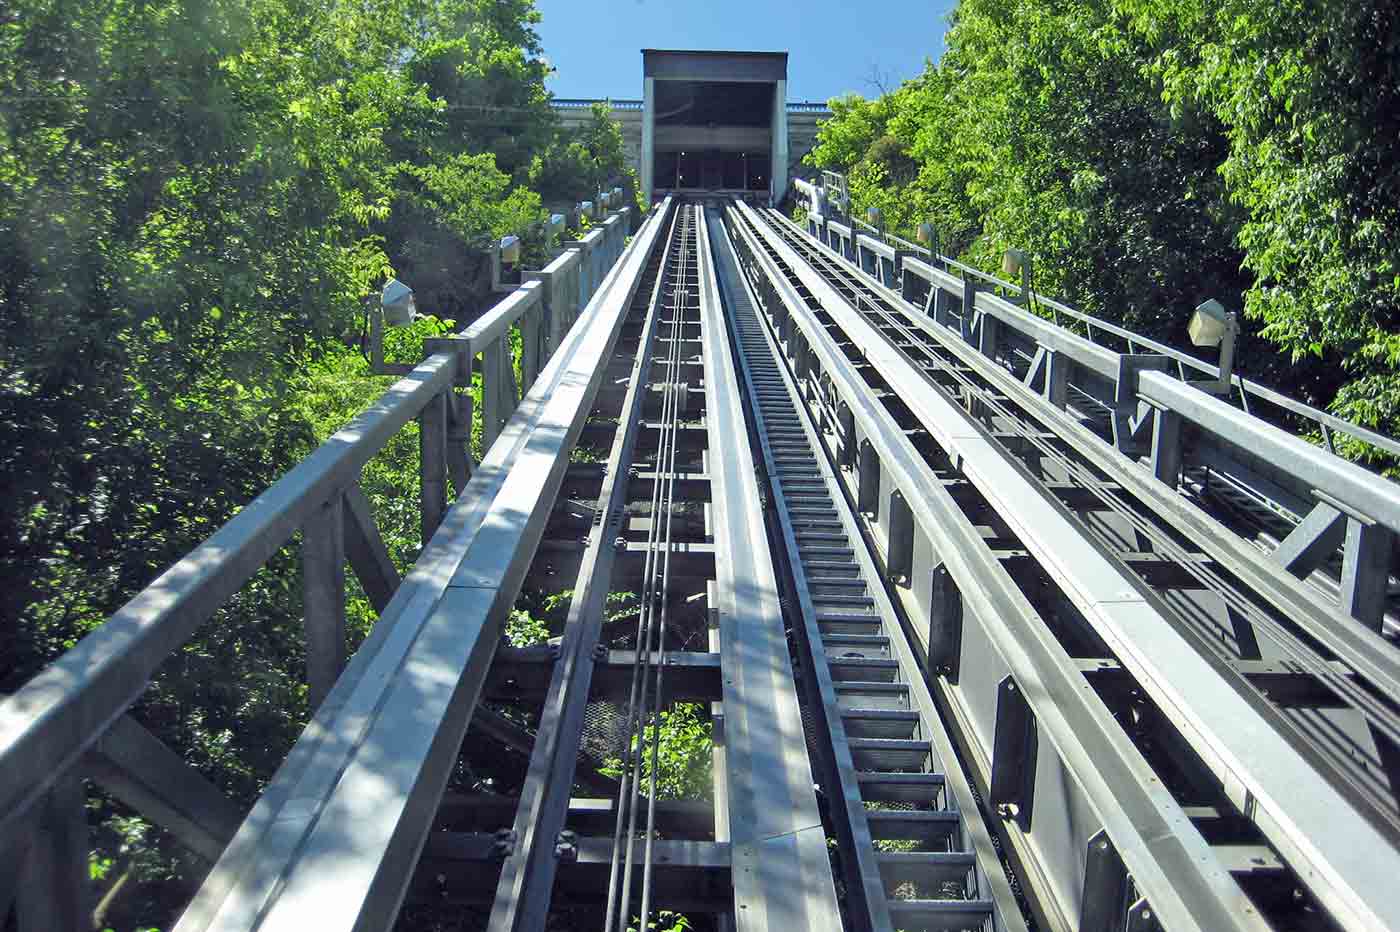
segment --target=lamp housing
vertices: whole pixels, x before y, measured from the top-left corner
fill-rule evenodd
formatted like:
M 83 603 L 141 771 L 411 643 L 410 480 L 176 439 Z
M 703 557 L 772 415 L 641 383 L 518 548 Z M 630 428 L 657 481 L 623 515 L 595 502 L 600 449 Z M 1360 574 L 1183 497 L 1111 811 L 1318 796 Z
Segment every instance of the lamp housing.
M 401 327 L 410 325 L 416 315 L 416 306 L 413 289 L 395 278 L 391 278 L 385 285 L 381 295 L 381 304 L 385 325 L 392 327 Z

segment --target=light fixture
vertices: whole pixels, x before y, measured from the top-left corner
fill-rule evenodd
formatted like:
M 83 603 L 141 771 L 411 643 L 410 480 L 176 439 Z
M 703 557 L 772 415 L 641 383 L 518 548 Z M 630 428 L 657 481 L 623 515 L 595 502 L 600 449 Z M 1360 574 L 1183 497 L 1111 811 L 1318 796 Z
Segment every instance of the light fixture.
M 1231 385 L 1234 353 L 1236 340 L 1239 330 L 1238 315 L 1229 311 L 1217 300 L 1212 298 L 1200 303 L 1192 314 L 1188 326 L 1188 335 L 1194 345 L 1200 347 L 1219 346 L 1219 374 L 1218 379 L 1192 383 L 1197 387 L 1214 394 L 1228 394 Z
M 381 304 L 385 325 L 392 327 L 401 327 L 411 324 L 416 314 L 416 308 L 413 289 L 393 277 L 384 287 L 381 296 Z
M 878 228 L 881 226 L 882 216 L 882 211 L 877 207 L 871 207 L 867 208 L 866 215 L 867 224 Z
M 1188 327 L 1188 333 L 1193 345 L 1200 347 L 1212 347 L 1220 344 L 1228 329 L 1228 313 L 1222 304 L 1216 299 L 1208 299 L 1197 307 L 1191 316 Z
M 548 223 L 548 232 L 550 236 L 557 236 L 562 235 L 566 225 L 567 219 L 563 214 L 555 213 L 551 213 Z
M 584 201 L 579 204 L 579 210 L 582 215 L 591 218 L 594 212 L 594 203 L 591 201 Z
M 1017 276 L 1021 274 L 1027 263 L 1027 254 L 1022 250 L 1008 247 L 1003 254 L 1002 267 L 1002 273 L 1007 276 Z
M 520 261 L 521 251 L 521 240 L 519 236 L 513 235 L 508 235 L 501 238 L 499 246 L 500 250 L 501 260 L 508 265 L 515 265 Z
M 614 203 L 620 206 L 624 195 L 624 190 L 620 185 L 612 189 L 612 194 Z
M 935 235 L 935 231 L 933 225 L 927 221 L 919 225 L 917 233 L 917 240 L 921 243 L 932 245 Z

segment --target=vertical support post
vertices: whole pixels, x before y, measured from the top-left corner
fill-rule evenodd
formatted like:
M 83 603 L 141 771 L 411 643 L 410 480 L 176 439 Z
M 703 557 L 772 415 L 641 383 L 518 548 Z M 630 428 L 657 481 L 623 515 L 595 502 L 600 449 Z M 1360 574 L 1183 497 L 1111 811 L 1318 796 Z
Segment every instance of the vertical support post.
M 1061 352 L 1054 350 L 1047 350 L 1044 398 L 1056 407 L 1063 409 L 1067 402 L 1068 379 L 1070 362 Z
M 978 333 L 978 348 L 980 353 L 989 358 L 995 358 L 999 335 L 998 326 L 1000 322 L 997 318 L 985 312 L 981 317 Z
M 975 306 L 978 289 L 976 282 L 966 277 L 963 281 L 963 303 L 959 329 L 959 333 L 964 341 L 971 342 L 973 322 L 976 314 Z
M 421 511 L 421 539 L 425 546 L 436 531 L 444 515 L 446 506 L 446 393 L 439 393 L 426 404 L 419 416 L 421 481 L 420 493 Z
M 1151 453 L 1152 468 L 1155 478 L 1175 490 L 1179 482 L 1182 468 L 1182 419 L 1178 413 L 1161 408 L 1155 408 L 1153 416 L 1154 420 Z
M 655 77 L 644 77 L 643 93 L 642 133 L 640 159 L 640 181 L 644 202 L 649 208 L 652 202 L 654 187 L 655 137 Z
M 868 440 L 862 440 L 859 450 L 858 477 L 858 510 L 873 519 L 878 517 L 881 464 L 878 455 Z
M 90 928 L 92 920 L 91 888 L 88 863 L 90 843 L 86 819 L 86 796 L 82 779 L 71 771 L 55 781 L 41 805 L 36 830 L 29 845 L 29 853 L 22 866 L 22 874 L 16 893 L 17 932 L 49 932 Z
M 472 398 L 469 391 L 461 393 L 449 389 L 443 396 L 446 410 L 446 466 L 455 494 L 460 495 L 468 483 L 473 467 L 473 457 L 471 448 Z M 454 354 L 456 361 L 453 382 L 454 388 L 470 389 L 475 356 L 468 341 L 460 337 L 425 339 L 425 351 L 431 354 L 444 353 Z
M 521 317 L 519 325 L 522 339 L 521 375 L 520 394 L 527 394 L 537 377 L 541 366 L 540 353 L 540 342 L 541 320 L 543 309 L 542 301 L 537 300 L 536 305 Z
M 1345 540 L 1341 584 L 1341 609 L 1372 630 L 1379 632 L 1382 627 L 1391 556 L 1393 548 L 1393 534 L 1386 526 L 1349 516 Z
M 343 495 L 338 491 L 311 516 L 302 527 L 303 590 L 309 703 L 312 710 L 317 709 L 340 675 L 346 660 L 345 563 L 345 520 Z
M 935 324 L 946 327 L 948 323 L 950 295 L 940 286 L 933 284 L 931 288 L 931 305 L 930 312 Z
M 1007 676 L 999 684 L 995 721 L 989 793 L 989 802 L 1003 819 L 1016 821 L 1024 832 L 1031 828 L 1038 740 L 1034 716 L 1024 696 L 1012 677 Z
M 891 496 L 889 517 L 887 523 L 888 544 L 887 551 L 886 569 L 889 579 L 897 585 L 907 585 L 912 574 L 914 550 L 914 526 L 912 510 L 899 490 L 895 490 Z
M 963 618 L 963 607 L 960 591 L 945 564 L 941 563 L 933 572 L 926 665 L 926 670 L 930 677 L 943 676 L 956 685 L 959 679 Z
M 489 450 L 499 433 L 502 425 L 502 382 L 504 377 L 501 347 L 502 338 L 495 341 L 483 350 L 482 357 L 483 455 Z
M 841 401 L 837 408 L 837 422 L 839 433 L 839 451 L 838 462 L 843 467 L 849 467 L 855 463 L 856 457 L 856 433 L 853 413 L 845 401 Z

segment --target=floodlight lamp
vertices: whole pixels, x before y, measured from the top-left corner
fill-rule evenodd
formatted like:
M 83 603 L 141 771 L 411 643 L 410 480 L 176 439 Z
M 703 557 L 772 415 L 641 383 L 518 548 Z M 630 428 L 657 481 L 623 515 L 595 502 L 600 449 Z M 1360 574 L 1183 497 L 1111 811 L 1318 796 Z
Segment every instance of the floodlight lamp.
M 562 214 L 554 213 L 550 215 L 548 223 L 548 230 L 550 235 L 561 235 L 566 225 L 566 217 Z
M 1233 315 L 1229 314 L 1221 303 L 1215 299 L 1208 299 L 1196 308 L 1189 321 L 1188 333 L 1193 345 L 1201 347 L 1211 347 L 1219 345 L 1227 333 L 1234 325 Z
M 924 222 L 919 225 L 917 234 L 918 242 L 925 244 L 930 245 L 934 242 L 935 232 L 933 224 L 928 222 Z
M 580 213 L 585 216 L 591 218 L 594 214 L 594 201 L 584 201 L 579 204 Z
M 413 289 L 395 278 L 387 282 L 382 292 L 381 301 L 385 325 L 392 327 L 400 327 L 410 325 L 416 314 L 416 308 Z
M 866 212 L 866 216 L 867 222 L 872 226 L 879 227 L 881 223 L 882 213 L 878 207 L 869 207 Z
M 508 265 L 515 265 L 520 261 L 521 253 L 521 240 L 519 236 L 513 235 L 508 235 L 501 238 L 499 245 L 502 262 Z
M 1022 250 L 1008 247 L 1003 254 L 1002 273 L 1008 276 L 1016 276 L 1020 275 L 1027 262 L 1027 254 Z

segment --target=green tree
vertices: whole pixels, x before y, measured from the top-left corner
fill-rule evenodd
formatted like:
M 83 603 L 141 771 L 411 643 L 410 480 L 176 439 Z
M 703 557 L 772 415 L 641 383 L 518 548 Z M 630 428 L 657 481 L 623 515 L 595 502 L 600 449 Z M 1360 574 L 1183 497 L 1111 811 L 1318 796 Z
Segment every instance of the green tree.
M 368 0 L 213 0 L 107 4 L 84 0 L 15 0 L 0 10 L 0 480 L 7 492 L 0 509 L 0 690 L 12 691 L 181 557 L 383 389 L 354 346 L 362 329 L 364 304 L 392 269 L 416 284 L 425 309 L 465 322 L 489 301 L 477 254 L 491 239 L 540 219 L 539 198 L 526 184 L 534 153 L 554 135 L 531 0 Z M 295 540 L 168 661 L 134 713 L 217 784 L 246 803 L 267 780 L 306 720 L 300 582 Z M 168 919 L 179 885 L 152 882 L 199 875 L 170 842 L 100 795 L 93 800 L 101 858 L 133 867 L 136 893 L 108 919 L 121 928 Z M 416 444 L 410 428 L 366 470 L 365 482 L 392 553 L 403 562 L 416 555 Z M 373 620 L 362 596 L 350 608 L 360 634 Z M 436 325 L 428 321 L 395 339 L 416 340 Z
M 1207 113 L 1224 125 L 1229 150 L 1219 167 L 1234 203 L 1245 213 L 1237 232 L 1247 267 L 1257 277 L 1246 296 L 1246 311 L 1292 360 L 1340 361 L 1346 379 L 1332 403 L 1338 414 L 1390 433 L 1400 433 L 1400 178 L 1400 11 L 1391 3 L 1374 0 L 1273 4 L 1250 0 L 1119 0 L 1116 5 L 1151 49 L 1150 68 L 1174 114 Z
M 961 0 L 953 15 L 942 60 L 879 101 L 837 100 L 811 160 L 847 171 L 857 206 L 880 206 L 891 226 L 907 235 L 925 218 L 939 226 L 945 251 L 992 270 L 1009 245 L 1029 250 L 1036 265 L 1036 289 L 1180 347 L 1191 307 L 1208 296 L 1245 308 L 1249 314 L 1241 363 L 1246 373 L 1368 424 L 1395 432 L 1395 385 L 1396 209 L 1396 15 L 1379 4 L 1324 3 L 1278 7 L 1246 0 L 1219 5 L 1171 0 L 1080 0 L 1069 3 Z M 1281 351 L 1258 352 L 1271 339 Z

